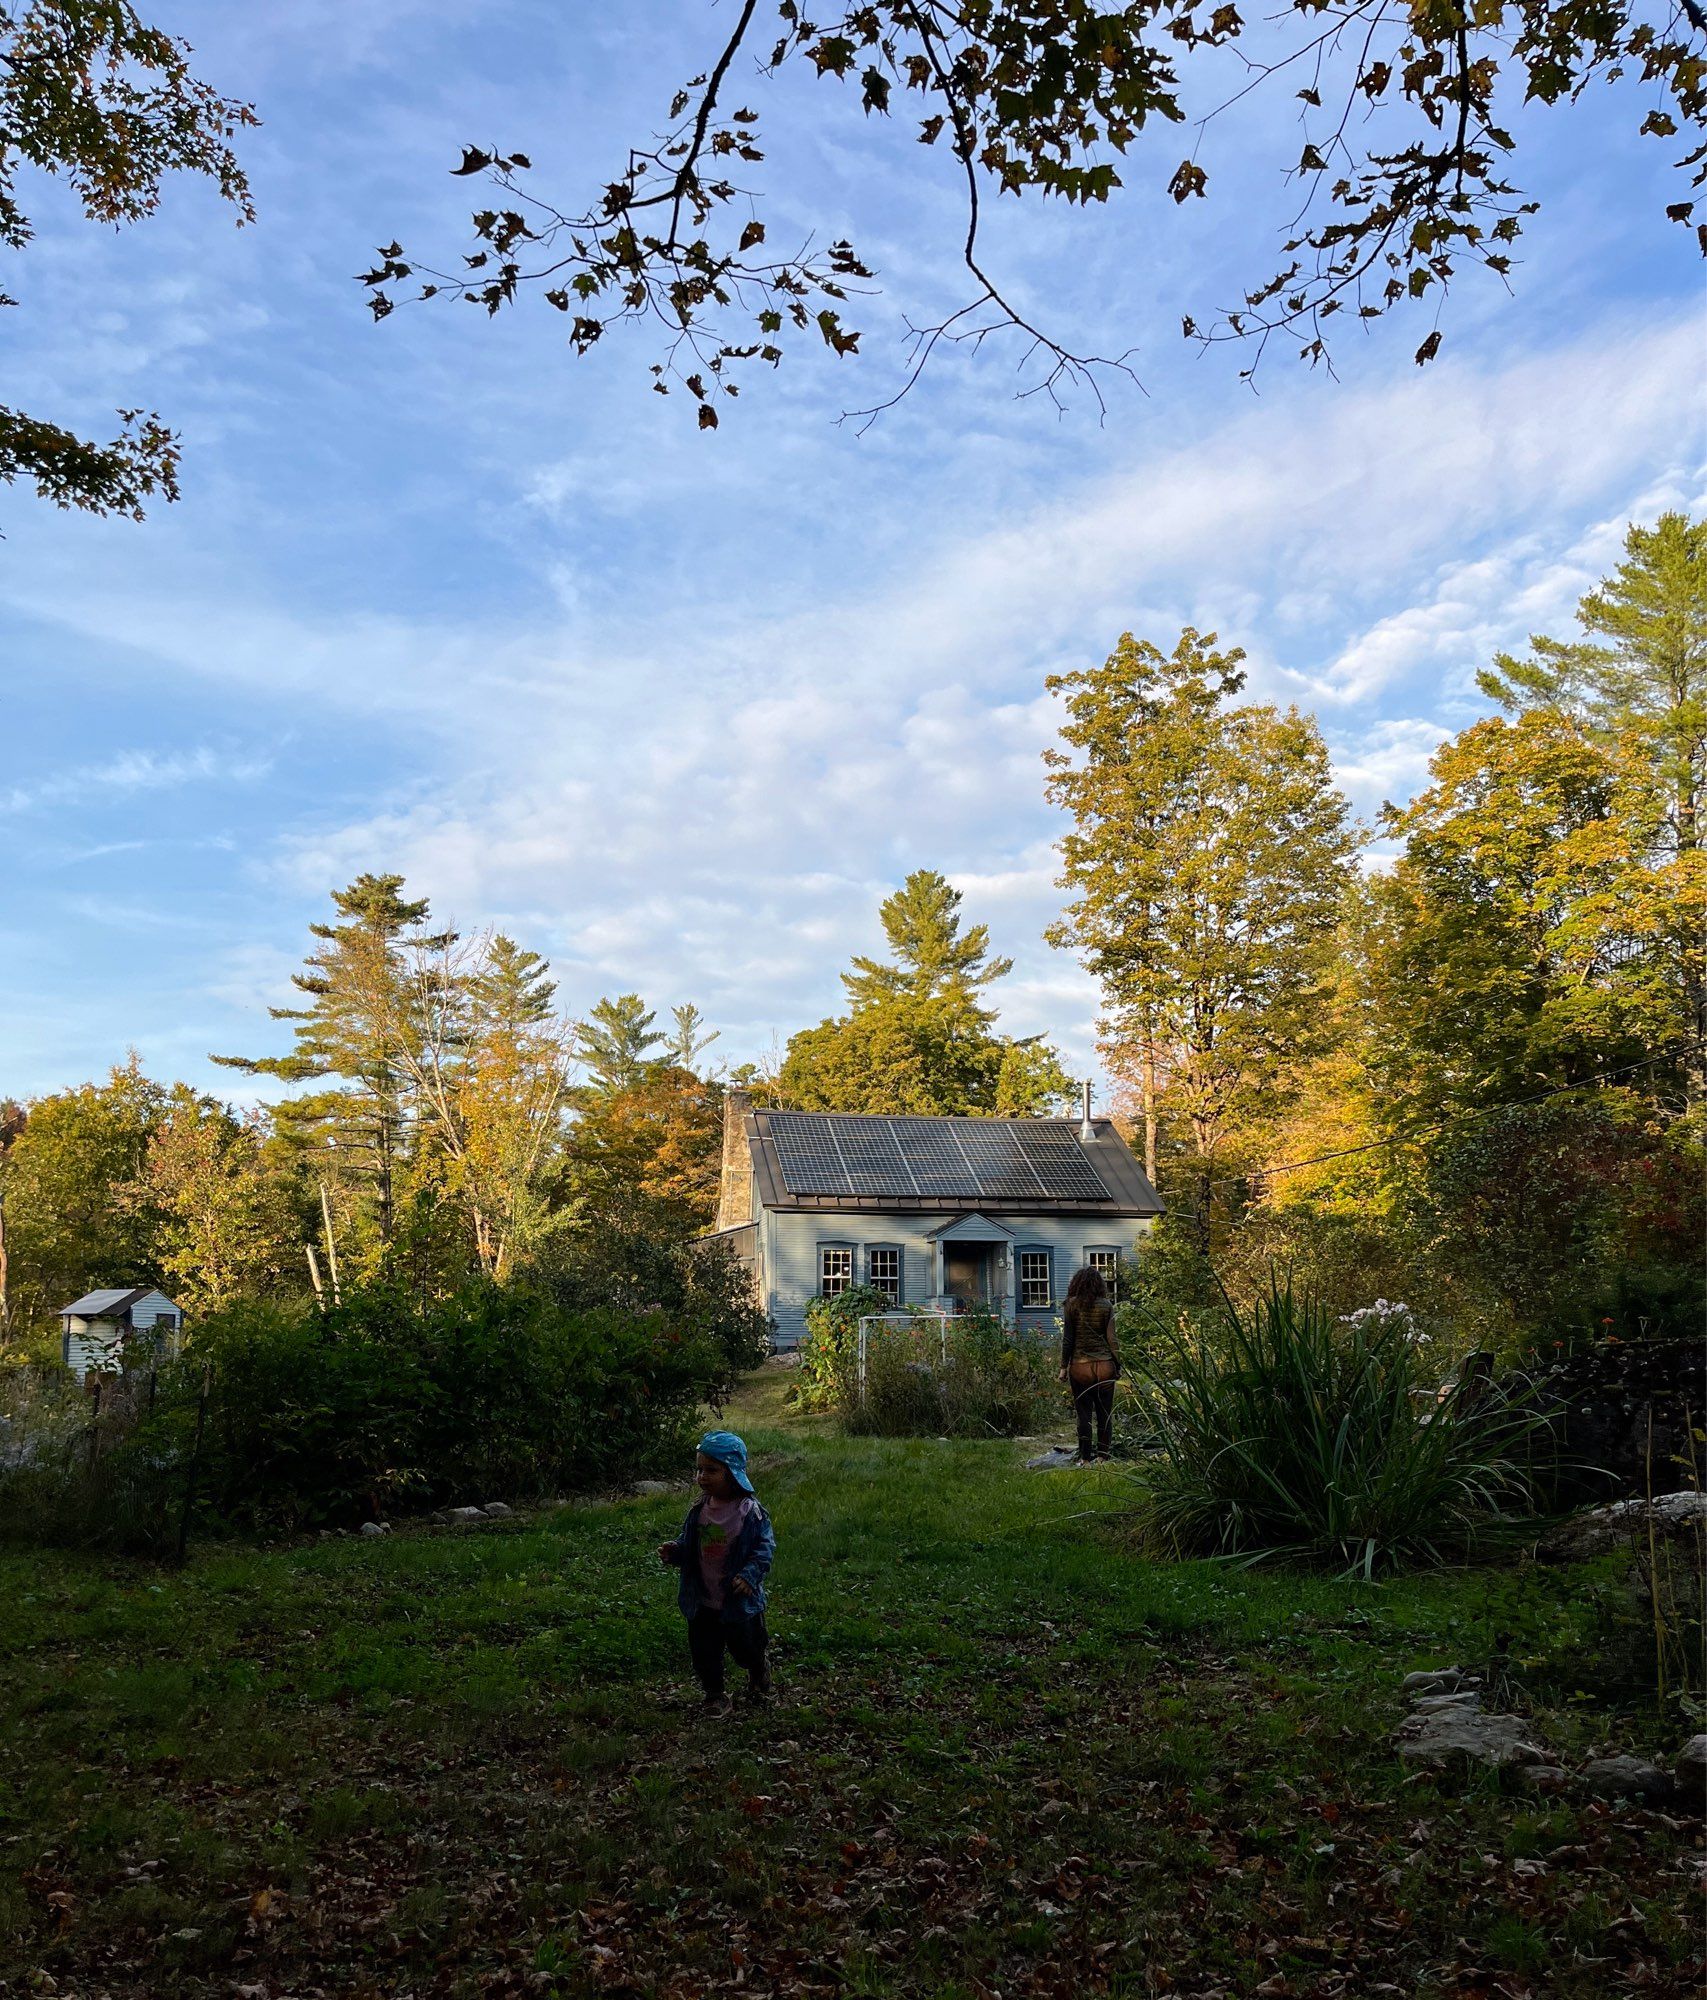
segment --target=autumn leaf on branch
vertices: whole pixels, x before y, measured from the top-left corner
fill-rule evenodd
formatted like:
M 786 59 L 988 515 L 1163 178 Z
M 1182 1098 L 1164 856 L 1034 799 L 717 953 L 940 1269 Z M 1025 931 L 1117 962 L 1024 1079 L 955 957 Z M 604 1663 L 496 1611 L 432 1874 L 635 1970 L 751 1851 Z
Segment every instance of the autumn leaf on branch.
M 957 249 L 967 297 L 936 322 L 909 326 L 910 349 L 901 385 L 859 416 L 867 421 L 899 402 L 943 345 L 977 349 L 998 336 L 1019 341 L 1026 393 L 1058 403 L 1075 386 L 1103 404 L 1102 385 L 1129 362 L 1070 346 L 1007 288 L 983 250 L 984 208 L 996 196 L 1106 204 L 1129 182 L 1147 127 L 1195 121 L 1200 143 L 1165 183 L 1176 206 L 1208 195 L 1200 151 L 1263 84 L 1282 76 L 1306 124 L 1296 163 L 1304 207 L 1286 231 L 1284 274 L 1252 287 L 1243 307 L 1185 316 L 1187 338 L 1253 346 L 1252 372 L 1274 334 L 1299 335 L 1305 360 L 1328 361 L 1327 322 L 1342 312 L 1366 323 L 1419 296 L 1448 291 L 1466 254 L 1508 281 L 1513 265 L 1479 250 L 1491 235 L 1509 244 L 1535 207 L 1508 175 L 1516 140 L 1493 116 L 1502 89 L 1563 108 L 1631 68 L 1649 85 L 1642 134 L 1697 142 L 1679 164 L 1699 184 L 1707 170 L 1707 11 L 1695 0 L 1651 18 L 1636 0 L 1507 0 L 1489 10 L 1447 6 L 1392 10 L 1361 0 L 1289 0 L 1260 55 L 1243 52 L 1248 25 L 1232 0 L 1051 0 L 854 0 L 815 22 L 792 0 L 743 0 L 720 19 L 721 45 L 704 71 L 671 93 L 664 128 L 628 150 L 626 165 L 590 204 L 561 206 L 518 182 L 529 156 L 466 145 L 455 176 L 489 175 L 511 204 L 505 270 L 475 286 L 454 272 L 428 270 L 427 296 L 459 296 L 493 314 L 536 286 L 555 305 L 570 272 L 590 325 L 572 343 L 580 353 L 615 324 L 645 324 L 664 350 L 652 383 L 663 394 L 697 371 L 721 378 L 755 358 L 774 364 L 783 348 L 745 336 L 818 328 L 837 357 L 857 355 L 861 337 L 839 308 L 870 290 L 873 273 L 845 243 L 821 252 L 812 233 L 779 256 L 753 211 L 765 190 L 747 170 L 767 164 L 757 111 L 725 98 L 793 63 L 857 94 L 866 118 L 889 117 L 902 94 L 924 100 L 913 136 L 960 186 L 965 224 Z M 1234 95 L 1187 112 L 1187 87 L 1213 75 L 1198 51 L 1236 48 L 1246 72 Z M 359 279 L 389 311 L 383 263 Z M 1442 344 L 1438 324 L 1416 353 L 1422 363 Z

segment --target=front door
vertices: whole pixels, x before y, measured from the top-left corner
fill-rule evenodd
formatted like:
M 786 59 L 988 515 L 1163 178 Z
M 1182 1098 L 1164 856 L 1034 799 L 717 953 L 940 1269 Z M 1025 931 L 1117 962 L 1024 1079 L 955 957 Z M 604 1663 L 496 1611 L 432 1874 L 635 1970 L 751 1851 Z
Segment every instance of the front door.
M 948 1242 L 943 1247 L 944 1292 L 954 1299 L 960 1311 L 991 1303 L 994 1295 L 993 1270 L 996 1244 L 984 1242 Z

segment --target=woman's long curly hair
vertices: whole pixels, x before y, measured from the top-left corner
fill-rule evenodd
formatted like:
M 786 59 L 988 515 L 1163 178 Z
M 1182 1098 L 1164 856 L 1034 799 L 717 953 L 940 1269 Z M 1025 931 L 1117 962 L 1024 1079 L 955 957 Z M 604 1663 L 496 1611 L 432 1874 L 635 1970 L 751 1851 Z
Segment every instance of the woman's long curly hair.
M 1070 1281 L 1066 1296 L 1066 1304 L 1082 1307 L 1090 1305 L 1109 1296 L 1107 1283 L 1102 1273 L 1096 1267 L 1088 1265 L 1078 1270 Z

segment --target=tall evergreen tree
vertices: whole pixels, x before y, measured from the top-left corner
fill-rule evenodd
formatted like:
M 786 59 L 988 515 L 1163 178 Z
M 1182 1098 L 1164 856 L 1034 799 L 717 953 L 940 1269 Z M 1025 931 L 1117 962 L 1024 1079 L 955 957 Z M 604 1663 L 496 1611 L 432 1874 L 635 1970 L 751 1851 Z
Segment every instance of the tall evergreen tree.
M 576 1052 L 589 1071 L 589 1086 L 596 1094 L 629 1089 L 642 1081 L 650 1066 L 659 1060 L 652 1052 L 663 1047 L 667 1037 L 656 1027 L 656 1012 L 646 1009 L 638 993 L 602 998 L 579 1025 Z
M 844 1112 L 1027 1116 L 1046 1114 L 1072 1095 L 1073 1086 L 1053 1050 L 1032 1040 L 1019 1044 L 994 1032 L 992 1011 L 979 998 L 988 985 L 1011 971 L 1011 959 L 990 957 L 988 926 L 979 923 L 961 935 L 960 893 L 935 871 L 919 870 L 882 905 L 881 919 L 895 958 L 889 964 L 859 955 L 842 979 L 850 1000 L 849 1014 L 795 1034 L 789 1042 L 777 1083 L 783 1100 L 797 1108 Z
M 893 956 L 891 964 L 856 954 L 851 972 L 840 975 L 854 1010 L 895 999 L 944 1000 L 975 1008 L 980 991 L 1012 970 L 1010 958 L 989 959 L 989 926 L 979 923 L 961 935 L 961 894 L 940 873 L 917 869 L 881 906 L 880 919 Z
M 697 1075 L 700 1056 L 719 1038 L 719 1031 L 707 1029 L 704 1017 L 695 1003 L 688 1002 L 672 1007 L 673 1031 L 668 1038 L 666 1058 L 673 1067 Z
M 294 1047 L 287 1055 L 261 1058 L 213 1057 L 222 1066 L 297 1083 L 337 1080 L 333 1087 L 282 1100 L 274 1110 L 280 1133 L 297 1145 L 336 1155 L 336 1177 L 343 1186 L 369 1196 L 381 1252 L 389 1247 L 395 1230 L 397 1173 L 411 1137 L 414 1108 L 408 1073 L 422 1036 L 420 983 L 412 977 L 413 961 L 447 951 L 455 934 L 424 932 L 429 903 L 402 896 L 403 876 L 363 874 L 345 890 L 332 892 L 338 922 L 309 926 L 319 943 L 292 982 L 308 999 L 303 1007 L 268 1009 L 273 1018 L 293 1023 Z
M 1205 1234 L 1222 1143 L 1310 1048 L 1318 1024 L 1313 999 L 1356 852 L 1349 808 L 1332 781 L 1327 751 L 1312 717 L 1259 705 L 1229 706 L 1244 685 L 1241 651 L 1217 652 L 1215 637 L 1187 628 L 1170 656 L 1127 634 L 1102 668 L 1049 678 L 1049 691 L 1065 696 L 1064 750 L 1047 752 L 1048 795 L 1073 816 L 1062 850 L 1069 909 L 1047 934 L 1053 944 L 1076 950 L 1104 989 L 1106 1045 L 1116 1068 L 1136 1074 L 1140 1087 L 1147 1171 L 1158 1168 L 1158 1130 L 1171 1109 L 1187 1141 Z
M 557 989 L 547 961 L 536 952 L 523 948 L 502 932 L 490 937 L 479 963 L 467 974 L 466 985 L 470 1008 L 485 1025 L 514 1033 L 550 1019 Z

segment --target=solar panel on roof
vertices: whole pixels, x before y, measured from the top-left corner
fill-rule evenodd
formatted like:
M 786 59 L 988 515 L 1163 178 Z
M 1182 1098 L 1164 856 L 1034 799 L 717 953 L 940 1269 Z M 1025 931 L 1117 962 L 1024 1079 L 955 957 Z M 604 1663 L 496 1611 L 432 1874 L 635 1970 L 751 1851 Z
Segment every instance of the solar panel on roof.
M 919 1189 L 889 1125 L 881 1120 L 837 1128 L 834 1134 L 855 1193 L 874 1195 L 915 1195 Z
M 772 1114 L 771 1132 L 787 1189 L 793 1194 L 849 1194 L 855 1191 L 826 1119 L 806 1114 Z
M 920 1197 L 986 1203 L 1030 1199 L 1106 1201 L 1111 1197 L 1070 1127 L 1046 1122 L 913 1117 L 854 1119 L 821 1114 L 776 1112 L 770 1115 L 770 1130 L 785 1184 L 791 1194 L 873 1198 Z
M 1035 1197 L 1050 1191 L 1023 1155 L 1011 1126 L 994 1123 L 984 1130 L 974 1125 L 964 1127 L 956 1133 L 975 1175 L 980 1197 Z
M 1109 1200 L 1109 1192 L 1072 1131 L 1062 1126 L 1040 1125 L 1028 1128 L 1014 1128 L 1018 1143 L 1052 1198 Z
M 890 1121 L 900 1151 L 921 1195 L 971 1199 L 971 1174 L 963 1148 L 956 1142 L 952 1121 L 910 1117 Z

